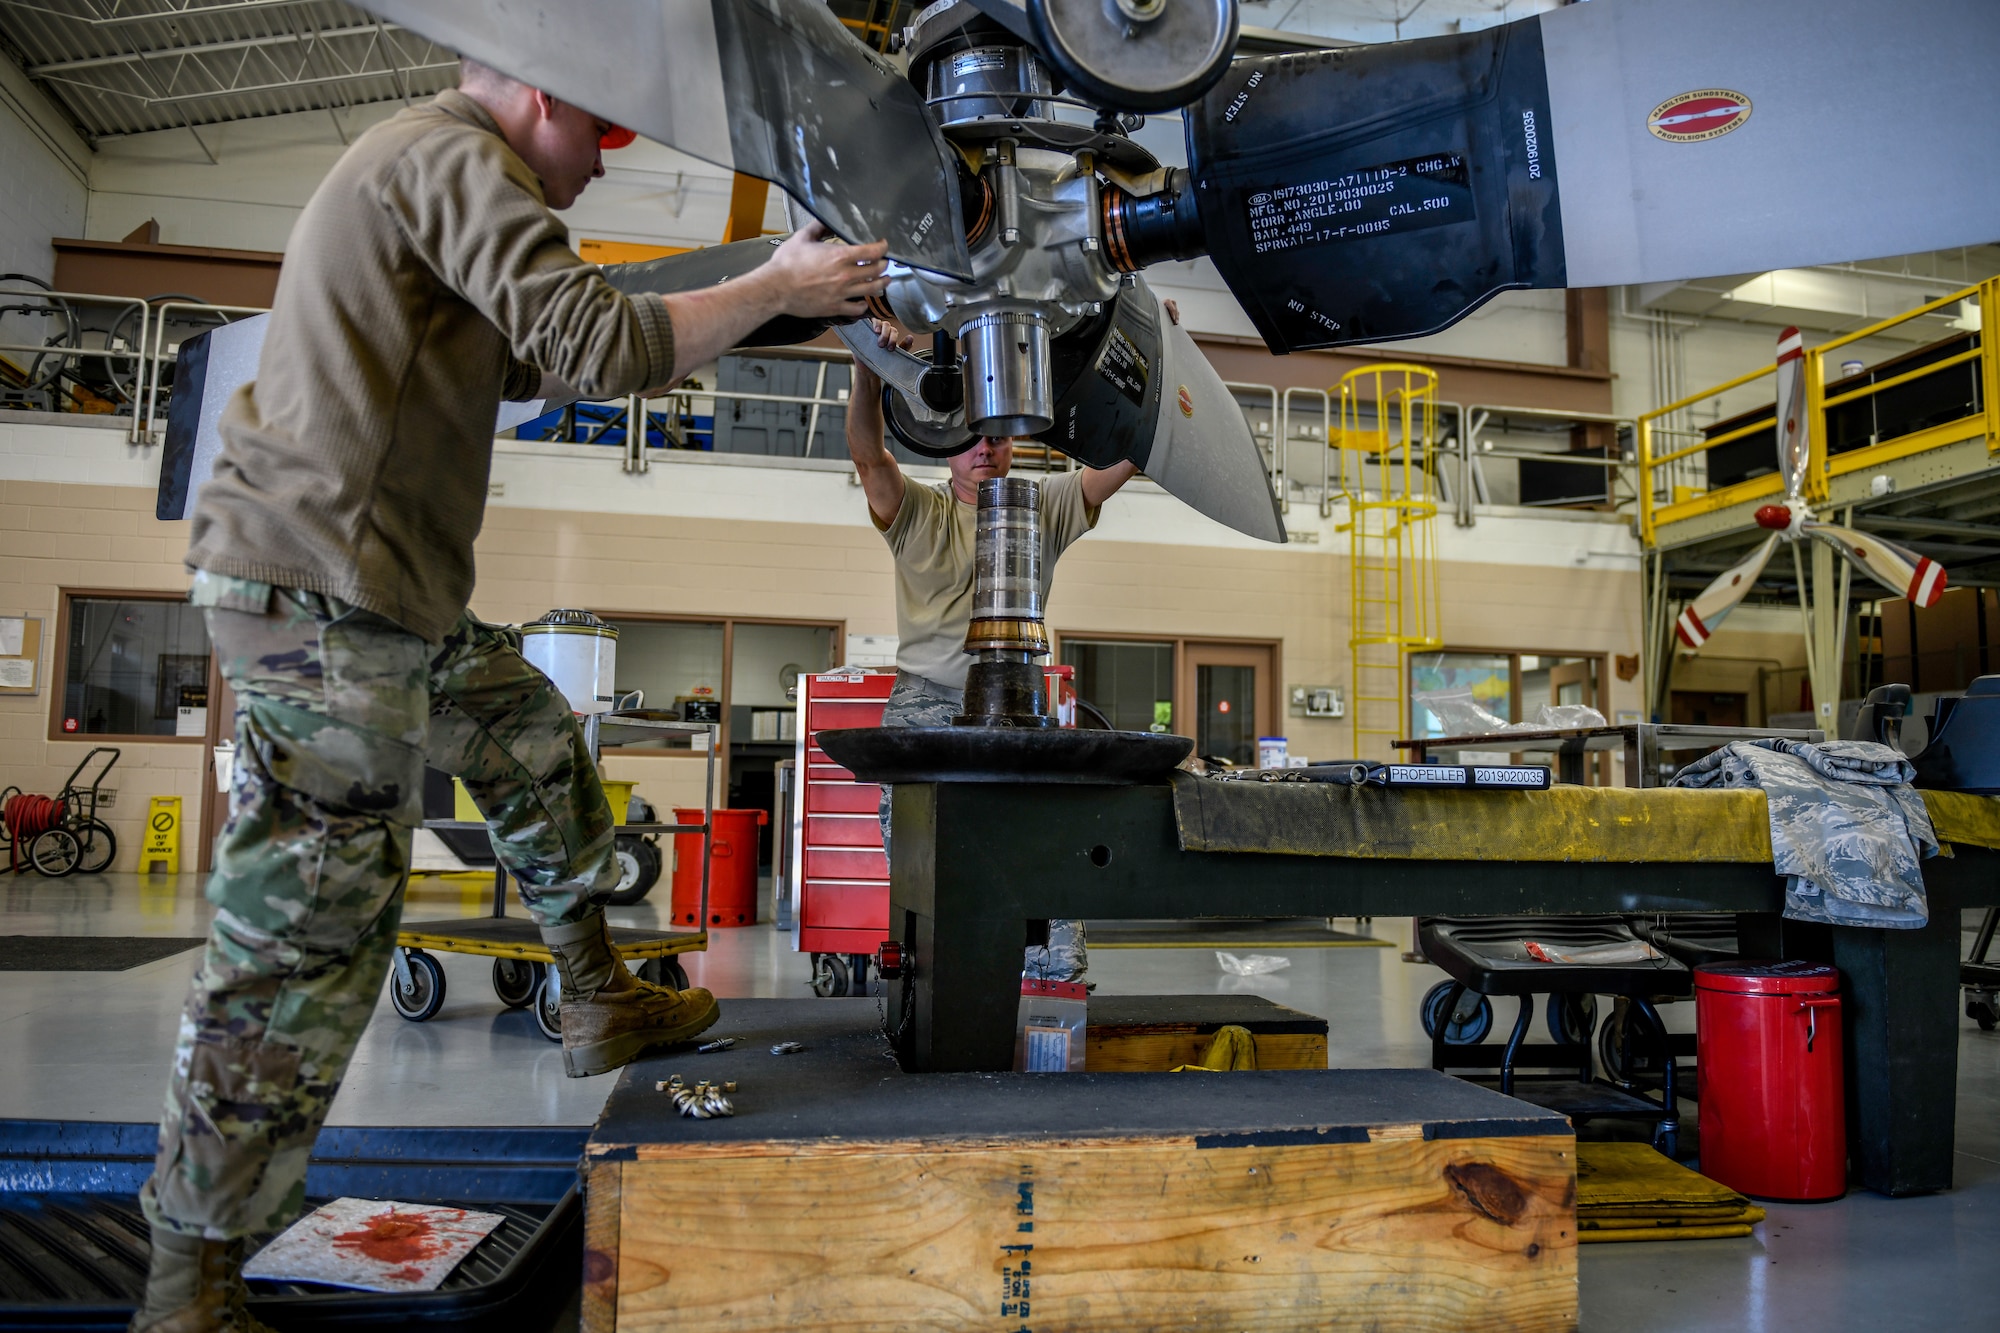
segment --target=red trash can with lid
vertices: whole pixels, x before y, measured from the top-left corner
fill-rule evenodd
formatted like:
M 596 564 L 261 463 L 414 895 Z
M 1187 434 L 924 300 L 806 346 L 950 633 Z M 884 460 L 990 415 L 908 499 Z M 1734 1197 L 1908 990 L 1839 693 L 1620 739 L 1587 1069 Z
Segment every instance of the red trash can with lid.
M 710 837 L 709 927 L 749 926 L 756 922 L 759 846 L 757 829 L 768 821 L 768 812 L 761 809 L 715 809 Z M 676 833 L 671 891 L 673 925 L 700 927 L 701 863 L 702 834 Z M 675 808 L 676 823 L 700 824 L 704 815 L 701 808 Z
M 1839 971 L 1819 962 L 1742 961 L 1704 964 L 1695 969 L 1701 1172 L 1740 1193 L 1766 1199 L 1803 1202 L 1835 1199 L 1845 1194 L 1847 1177 L 1842 1018 Z

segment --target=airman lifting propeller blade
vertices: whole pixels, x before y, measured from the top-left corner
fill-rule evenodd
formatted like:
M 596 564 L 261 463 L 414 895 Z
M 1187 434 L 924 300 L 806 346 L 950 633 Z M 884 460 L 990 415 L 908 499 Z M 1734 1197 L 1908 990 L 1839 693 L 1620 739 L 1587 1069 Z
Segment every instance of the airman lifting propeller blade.
M 1776 367 L 1776 440 L 1785 496 L 1783 503 L 1762 506 L 1753 514 L 1757 524 L 1771 533 L 1746 559 L 1717 577 L 1676 619 L 1676 635 L 1688 649 L 1699 649 L 1725 617 L 1747 595 L 1781 541 L 1789 543 L 1805 538 L 1821 541 L 1896 594 L 1923 608 L 1934 604 L 1944 593 L 1948 577 L 1941 565 L 1879 537 L 1815 519 L 1803 499 L 1809 451 L 1803 374 L 1812 362 L 1805 358 L 1800 330 L 1788 328 L 1779 334 Z
M 853 38 L 824 4 L 811 0 L 700 0 L 361 0 L 362 8 L 611 121 L 711 163 L 779 184 L 834 233 L 853 243 L 887 240 L 892 259 L 962 278 L 971 277 L 970 258 L 959 225 L 958 164 L 916 90 L 901 73 Z
M 2000 107 L 2000 5 L 1988 0 L 1909 0 L 1888 10 L 1869 0 L 1596 0 L 1469 35 L 1239 60 L 1186 116 L 1190 167 L 1206 249 L 1274 352 L 1410 337 L 1443 329 L 1504 288 L 1612 286 L 1741 273 L 1987 243 L 2000 236 L 1992 183 L 2000 177 Z M 1928 105 L 1969 132 L 1950 135 L 1922 122 Z

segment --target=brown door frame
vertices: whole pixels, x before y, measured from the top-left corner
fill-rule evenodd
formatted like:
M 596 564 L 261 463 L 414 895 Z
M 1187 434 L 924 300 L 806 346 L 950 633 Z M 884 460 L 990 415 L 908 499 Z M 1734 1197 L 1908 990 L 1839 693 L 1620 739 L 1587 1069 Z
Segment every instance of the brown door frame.
M 1276 735 L 1278 691 L 1275 679 L 1281 670 L 1280 644 L 1272 641 L 1185 639 L 1178 654 L 1177 693 L 1188 702 L 1185 709 L 1176 708 L 1184 719 L 1179 733 L 1195 739 L 1197 731 L 1194 717 L 1198 668 L 1203 665 L 1250 666 L 1260 675 L 1255 702 L 1257 717 L 1253 730 L 1256 735 Z
M 762 616 L 610 610 L 593 608 L 595 614 L 608 621 L 627 621 L 647 623 L 720 624 L 723 630 L 723 653 L 719 689 L 721 720 L 717 741 L 719 748 L 716 779 L 719 799 L 726 803 L 730 776 L 731 719 L 734 634 L 736 625 L 800 626 L 829 629 L 833 636 L 832 648 L 833 668 L 844 664 L 846 621 L 799 617 Z
M 1269 679 L 1260 683 L 1257 705 L 1267 719 L 1280 720 L 1279 702 L 1282 696 L 1279 683 L 1283 674 L 1283 639 L 1223 638 L 1160 633 L 1057 630 L 1053 632 L 1053 660 L 1060 661 L 1064 643 L 1071 638 L 1092 642 L 1167 644 L 1173 648 L 1174 718 L 1172 733 L 1195 739 L 1196 733 L 1192 717 L 1194 680 L 1191 651 L 1211 648 L 1269 650 Z
M 58 586 L 58 607 L 53 646 L 44 641 L 44 652 L 48 665 L 46 680 L 50 686 L 47 720 L 47 739 L 53 742 L 69 743 L 168 744 L 196 744 L 200 741 L 194 737 L 116 733 L 62 732 L 60 725 L 67 682 L 68 630 L 72 600 L 80 598 L 186 604 L 187 594 L 155 589 L 126 589 Z M 214 669 L 214 650 L 210 646 L 211 677 Z
M 1550 704 L 1558 703 L 1562 686 L 1569 683 L 1578 683 L 1583 686 L 1584 704 L 1604 712 L 1602 697 L 1609 690 L 1604 674 L 1606 667 L 1602 656 L 1593 654 L 1576 655 L 1576 660 L 1549 669 Z M 1611 782 L 1611 757 L 1609 751 L 1600 751 L 1586 765 L 1587 771 L 1595 773 L 1595 785 L 1608 786 Z M 1563 679 L 1567 674 L 1575 679 Z
M 234 737 L 235 695 L 220 671 L 218 662 L 212 651 L 209 678 L 209 711 L 202 765 L 201 808 L 199 821 L 200 839 L 197 866 L 198 872 L 207 873 L 213 869 L 213 849 L 227 810 L 227 794 L 218 791 L 215 749 L 225 736 Z

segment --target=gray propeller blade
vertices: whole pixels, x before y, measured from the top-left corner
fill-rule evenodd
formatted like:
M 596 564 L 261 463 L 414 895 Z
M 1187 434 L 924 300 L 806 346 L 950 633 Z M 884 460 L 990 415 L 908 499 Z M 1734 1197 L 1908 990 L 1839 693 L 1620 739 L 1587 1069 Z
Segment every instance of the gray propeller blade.
M 224 408 L 237 389 L 255 378 L 270 316 L 260 313 L 186 339 L 179 345 L 164 437 L 155 516 L 164 521 L 182 520 L 192 513 L 195 494 L 211 475 L 221 448 L 219 422 Z M 573 394 L 544 400 L 499 403 L 494 430 L 498 434 L 579 399 Z
M 959 214 L 957 162 L 913 86 L 897 70 L 853 38 L 821 0 L 430 0 L 361 0 L 361 7 L 588 111 L 709 162 L 779 184 L 832 231 L 851 242 L 887 241 L 892 259 L 969 280 L 972 275 Z
M 767 261 L 785 237 L 766 237 L 693 250 L 652 260 L 602 266 L 603 275 L 614 288 L 629 295 L 643 293 L 663 294 L 692 291 L 744 276 Z M 749 347 L 783 346 L 809 341 L 827 329 L 832 321 L 780 316 L 764 324 L 740 341 L 738 345 Z
M 1262 452 L 1237 401 L 1187 331 L 1168 318 L 1163 303 L 1142 281 L 1136 289 L 1154 304 L 1162 341 L 1158 418 L 1150 452 L 1141 465 L 1146 475 L 1192 508 L 1247 536 L 1284 544 L 1288 538 Z
M 1236 401 L 1192 338 L 1168 317 L 1162 299 L 1140 278 L 1120 293 L 1104 326 L 1057 339 L 1054 371 L 1060 388 L 1053 426 L 1035 439 L 1099 469 L 1125 460 L 1137 464 L 1146 476 L 1195 510 L 1246 535 L 1277 543 L 1287 539 L 1260 449 Z
M 1871 0 L 1611 0 L 1552 11 L 1539 19 L 1545 53 L 1568 285 L 1603 286 L 1760 271 L 1986 243 L 2000 236 L 1994 183 L 2000 172 L 2000 84 L 1991 75 L 2000 54 L 2000 6 L 1989 0 L 1903 0 L 1887 8 Z
M 1595 0 L 1472 34 L 1239 61 L 1187 116 L 1190 164 L 1207 246 L 1224 279 L 1275 351 L 1391 340 L 1440 330 L 1505 288 L 1611 286 L 1746 273 L 1986 243 L 2000 237 L 1994 182 L 2000 179 L 1999 5 L 1992 0 L 1907 0 L 1886 9 L 1874 0 Z

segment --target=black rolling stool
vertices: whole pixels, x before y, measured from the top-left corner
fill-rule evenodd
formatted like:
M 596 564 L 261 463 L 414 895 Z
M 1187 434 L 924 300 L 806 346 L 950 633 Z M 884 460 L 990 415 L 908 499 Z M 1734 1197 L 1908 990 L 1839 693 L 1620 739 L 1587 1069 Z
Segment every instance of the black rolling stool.
M 1601 994 L 1619 997 L 1657 1032 L 1666 1032 L 1654 1003 L 1659 998 L 1692 995 L 1692 973 L 1686 964 L 1671 956 L 1637 963 L 1549 963 L 1534 957 L 1526 947 L 1530 940 L 1562 952 L 1639 941 L 1630 926 L 1619 915 L 1525 917 L 1419 918 L 1419 938 L 1425 955 L 1451 977 L 1426 997 L 1423 1016 L 1432 1040 L 1433 1068 L 1443 1072 L 1497 1069 L 1499 1091 L 1566 1114 L 1579 1125 L 1593 1118 L 1645 1119 L 1654 1123 L 1654 1145 L 1672 1157 L 1678 1144 L 1677 1065 L 1670 1045 L 1663 1053 L 1659 1102 L 1593 1077 L 1590 1031 L 1593 1012 L 1586 998 Z M 1469 992 L 1482 997 L 1513 995 L 1521 1000 L 1516 1022 L 1503 1051 L 1478 1045 L 1490 1023 L 1490 1008 L 1483 999 L 1468 1015 L 1463 1003 Z M 1526 1041 L 1537 995 L 1549 995 L 1550 1044 L 1531 1044 Z

